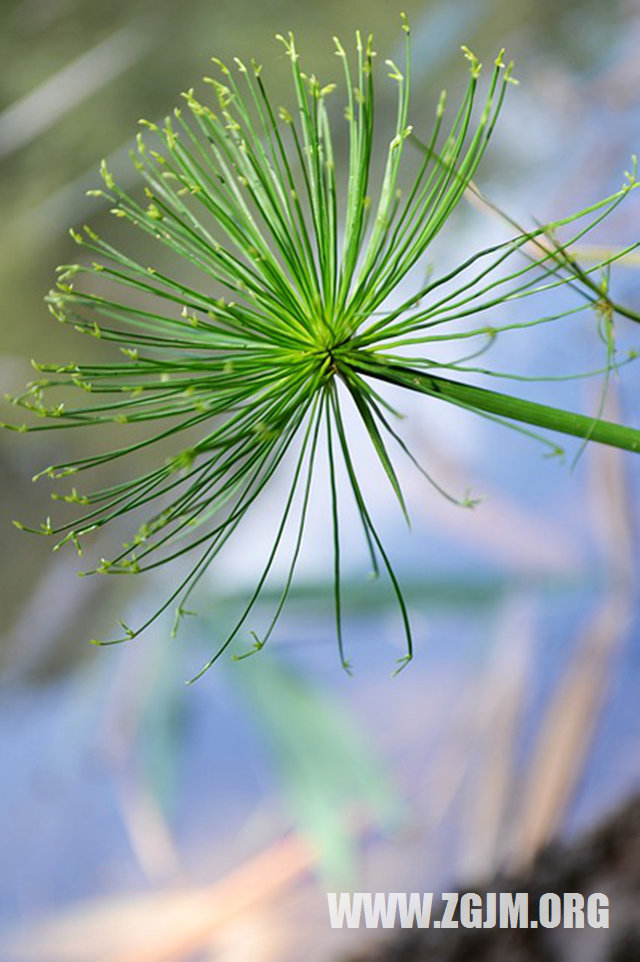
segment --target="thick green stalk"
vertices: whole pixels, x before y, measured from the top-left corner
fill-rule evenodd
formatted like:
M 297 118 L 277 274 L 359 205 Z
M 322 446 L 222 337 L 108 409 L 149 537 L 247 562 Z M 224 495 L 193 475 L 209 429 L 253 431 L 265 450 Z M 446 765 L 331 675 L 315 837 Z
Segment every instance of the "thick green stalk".
M 635 452 L 640 452 L 640 430 L 604 420 L 519 398 L 423 372 L 397 364 L 381 363 L 369 358 L 355 358 L 350 355 L 348 363 L 350 368 L 363 374 L 474 410 L 590 440 Z

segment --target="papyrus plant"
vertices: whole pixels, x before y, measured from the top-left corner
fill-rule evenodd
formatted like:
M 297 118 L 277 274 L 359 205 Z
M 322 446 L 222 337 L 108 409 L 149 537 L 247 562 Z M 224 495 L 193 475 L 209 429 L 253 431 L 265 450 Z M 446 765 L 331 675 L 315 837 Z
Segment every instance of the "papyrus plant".
M 315 466 L 321 457 L 329 464 L 337 637 L 343 665 L 348 668 L 342 638 L 340 499 L 354 497 L 373 567 L 390 578 L 407 642 L 403 665 L 412 655 L 411 631 L 401 589 L 365 499 L 344 418 L 344 404 L 355 406 L 402 510 L 406 510 L 392 455 L 415 459 L 398 432 L 382 388 L 387 382 L 502 422 L 537 437 L 539 427 L 638 451 L 640 432 L 477 386 L 478 376 L 495 373 L 470 361 L 506 332 L 561 321 L 581 311 L 600 326 L 605 347 L 603 369 L 614 367 L 613 322 L 616 311 L 638 320 L 610 299 L 607 268 L 624 250 L 589 268 L 580 266 L 570 250 L 636 186 L 635 171 L 617 193 L 572 216 L 526 231 L 512 224 L 511 238 L 474 254 L 444 276 L 431 276 L 410 295 L 398 296 L 399 285 L 422 259 L 471 184 L 495 125 L 512 72 L 500 53 L 482 84 L 480 63 L 466 47 L 470 81 L 457 111 L 449 112 L 441 95 L 430 135 L 410 126 L 410 35 L 405 22 L 406 58 L 401 68 L 386 60 L 388 76 L 397 89 L 397 115 L 380 176 L 374 174 L 374 49 L 357 34 L 353 57 L 335 40 L 341 83 L 325 85 L 302 70 L 293 36 L 280 37 L 290 64 L 295 106 L 289 110 L 272 103 L 257 63 L 217 64 L 218 79 L 207 78 L 213 101 L 200 101 L 191 89 L 163 127 L 147 122 L 148 140 L 140 136 L 134 158 L 145 192 L 125 194 L 103 163 L 104 196 L 114 212 L 170 253 L 170 268 L 124 253 L 87 227 L 71 233 L 86 255 L 79 264 L 64 266 L 47 302 L 56 319 L 104 341 L 105 363 L 36 365 L 42 374 L 14 403 L 34 411 L 48 422 L 17 429 L 98 428 L 105 423 L 144 424 L 145 434 L 103 454 L 53 465 L 41 473 L 56 478 L 87 472 L 121 458 L 123 479 L 112 487 L 63 495 L 79 506 L 76 520 L 56 526 L 48 520 L 40 532 L 78 547 L 86 535 L 143 508 L 149 515 L 116 557 L 102 561 L 97 571 L 137 574 L 189 556 L 190 567 L 175 566 L 177 584 L 162 606 L 135 630 L 126 626 L 121 641 L 135 637 L 172 604 L 179 618 L 191 593 L 277 472 L 289 468 L 290 487 L 264 569 L 231 634 L 221 639 L 204 672 L 238 636 L 263 589 L 290 525 L 296 533 L 282 592 L 268 625 L 248 651 L 260 649 L 271 635 L 289 593 L 302 544 Z M 138 453 L 168 439 L 175 444 L 175 454 L 140 474 L 126 471 Z M 527 321 L 497 315 L 497 309 L 543 295 L 547 311 Z M 431 356 L 441 341 L 461 344 L 461 360 L 445 364 Z M 73 387 L 82 401 L 75 407 L 44 400 L 57 389 Z M 549 294 L 569 287 L 575 304 L 548 313 Z M 351 490 L 341 490 L 335 476 L 340 461 Z M 346 117 L 347 147 L 333 152 Z M 414 110 L 414 123 L 423 124 L 424 108 Z

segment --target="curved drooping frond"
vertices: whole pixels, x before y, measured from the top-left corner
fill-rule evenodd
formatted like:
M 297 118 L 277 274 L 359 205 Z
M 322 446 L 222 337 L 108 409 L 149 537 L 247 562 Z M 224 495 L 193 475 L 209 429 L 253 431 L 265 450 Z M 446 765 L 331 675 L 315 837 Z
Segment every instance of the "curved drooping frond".
M 363 495 L 343 416 L 345 399 L 354 404 L 402 510 L 407 512 L 388 444 L 418 463 L 392 424 L 374 382 L 388 382 L 531 431 L 534 425 L 639 451 L 640 432 L 490 390 L 475 383 L 477 376 L 512 377 L 473 362 L 503 333 L 556 322 L 586 309 L 595 310 L 607 343 L 606 371 L 615 363 L 612 328 L 614 312 L 638 319 L 612 302 L 602 273 L 624 250 L 587 270 L 570 253 L 572 246 L 616 207 L 637 183 L 633 172 L 620 192 L 568 218 L 527 231 L 515 225 L 510 239 L 478 252 L 442 277 L 431 278 L 400 304 L 396 293 L 468 190 L 493 131 L 512 72 L 499 54 L 480 98 L 481 65 L 468 49 L 469 85 L 458 109 L 448 118 L 442 93 L 428 139 L 410 126 L 410 33 L 405 21 L 406 59 L 402 70 L 387 60 L 388 76 L 397 88 L 397 113 L 380 176 L 375 173 L 373 41 L 357 35 L 354 58 L 335 40 L 346 99 L 347 144 L 335 155 L 337 122 L 332 107 L 340 88 L 302 72 L 294 37 L 279 37 L 289 58 L 296 108 L 274 107 L 257 64 L 217 65 L 213 105 L 198 100 L 191 89 L 163 127 L 145 122 L 151 138 L 139 136 L 134 160 L 144 184 L 144 200 L 121 189 L 103 163 L 104 197 L 115 214 L 146 234 L 158 251 L 155 267 L 119 250 L 88 227 L 71 233 L 86 255 L 81 263 L 63 267 L 48 304 L 57 320 L 120 348 L 101 364 L 35 365 L 43 375 L 13 402 L 42 416 L 47 423 L 19 426 L 18 431 L 144 423 L 145 434 L 120 448 L 48 467 L 42 474 L 65 478 L 121 458 L 134 464 L 137 455 L 175 443 L 175 455 L 115 485 L 80 494 L 75 488 L 63 498 L 79 505 L 79 517 L 56 526 L 48 520 L 39 531 L 80 548 L 82 539 L 116 519 L 148 515 L 116 557 L 104 560 L 96 571 L 137 574 L 186 556 L 192 561 L 166 602 L 135 630 L 125 626 L 120 641 L 137 636 L 170 605 L 183 615 L 190 594 L 284 463 L 292 473 L 281 516 L 261 575 L 234 628 L 201 671 L 205 671 L 244 629 L 292 526 L 296 532 L 281 596 L 269 625 L 250 651 L 264 647 L 286 602 L 302 546 L 314 471 L 322 447 L 329 461 L 337 634 L 342 664 L 347 667 L 342 628 L 338 460 L 343 463 L 375 570 L 387 575 L 398 602 L 409 658 L 412 653 L 411 631 L 401 588 Z M 506 323 L 493 319 L 498 307 L 563 288 L 572 290 L 576 303 L 564 311 Z M 72 387 L 86 399 L 75 407 L 44 401 L 51 391 Z M 459 345 L 462 357 L 446 364 L 429 355 L 443 341 Z M 574 234 L 561 246 L 555 231 L 572 226 Z

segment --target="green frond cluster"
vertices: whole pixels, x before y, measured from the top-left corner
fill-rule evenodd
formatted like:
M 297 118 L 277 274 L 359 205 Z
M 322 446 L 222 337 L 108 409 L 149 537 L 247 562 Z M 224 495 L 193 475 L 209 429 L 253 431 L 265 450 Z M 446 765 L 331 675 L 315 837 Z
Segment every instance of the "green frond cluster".
M 152 266 L 118 250 L 88 227 L 71 233 L 85 254 L 81 263 L 63 267 L 47 302 L 58 321 L 121 348 L 102 364 L 35 365 L 43 376 L 12 401 L 46 419 L 36 430 L 145 422 L 146 434 L 116 450 L 51 466 L 43 474 L 57 478 L 80 473 L 171 439 L 177 453 L 136 477 L 86 494 L 75 487 L 63 499 L 81 507 L 76 520 L 55 526 L 48 518 L 40 532 L 81 549 L 82 538 L 114 520 L 144 509 L 148 517 L 116 557 L 103 560 L 97 571 L 139 573 L 188 555 L 194 561 L 161 608 L 136 630 L 124 626 L 120 641 L 135 637 L 172 604 L 184 615 L 189 596 L 285 459 L 293 466 L 289 490 L 264 570 L 235 627 L 201 671 L 206 671 L 239 634 L 266 583 L 290 524 L 297 532 L 281 597 L 269 625 L 250 651 L 261 649 L 273 631 L 290 589 L 301 549 L 315 466 L 320 456 L 327 457 L 330 470 L 337 634 L 342 664 L 348 668 L 342 636 L 338 459 L 344 464 L 375 570 L 387 573 L 399 606 L 409 658 L 412 653 L 411 631 L 401 589 L 365 500 L 344 423 L 343 404 L 353 402 L 403 511 L 406 507 L 387 443 L 391 440 L 416 462 L 390 421 L 388 408 L 373 384 L 386 381 L 507 423 L 533 425 L 638 450 L 640 432 L 467 384 L 463 375 L 509 376 L 470 364 L 504 333 L 555 321 L 591 308 L 600 320 L 608 346 L 605 371 L 614 366 L 612 319 L 616 310 L 601 271 L 626 250 L 588 269 L 577 264 L 570 247 L 612 211 L 636 184 L 635 171 L 620 191 L 578 214 L 527 232 L 514 224 L 511 239 L 475 254 L 443 277 L 432 278 L 399 304 L 397 287 L 421 259 L 471 184 L 498 117 L 513 68 L 497 56 L 480 99 L 481 65 L 466 47 L 470 81 L 459 108 L 448 118 L 442 93 L 428 138 L 410 126 L 410 32 L 405 20 L 406 58 L 402 68 L 387 59 L 388 76 L 397 89 L 397 112 L 380 178 L 373 173 L 380 132 L 374 129 L 374 52 L 371 39 L 357 35 L 354 57 L 335 39 L 341 86 L 302 72 L 294 36 L 279 37 L 289 59 L 296 108 L 275 107 L 265 87 L 260 66 L 236 61 L 231 69 L 217 60 L 217 78 L 204 78 L 213 91 L 213 102 L 201 102 L 190 89 L 164 126 L 143 122 L 149 134 L 139 135 L 134 160 L 144 185 L 144 194 L 125 194 L 103 162 L 101 194 L 117 217 L 125 219 L 168 252 Z M 511 323 L 492 319 L 497 307 L 567 286 L 573 290 L 577 306 L 559 313 Z M 459 362 L 437 363 L 428 353 L 442 341 L 470 343 Z M 74 407 L 44 400 L 55 388 L 76 388 L 85 400 Z M 555 239 L 557 229 L 576 223 L 564 246 Z M 457 376 L 442 378 L 442 366 Z

